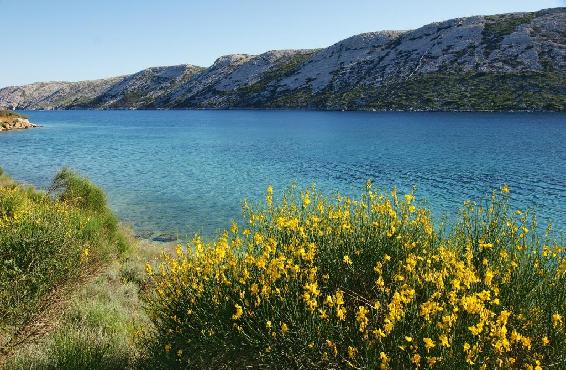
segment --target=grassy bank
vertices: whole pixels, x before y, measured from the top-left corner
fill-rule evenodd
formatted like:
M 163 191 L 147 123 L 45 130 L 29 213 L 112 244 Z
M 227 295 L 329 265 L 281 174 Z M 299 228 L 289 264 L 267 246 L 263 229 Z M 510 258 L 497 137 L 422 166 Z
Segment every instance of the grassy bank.
M 61 368 L 69 353 L 58 353 L 54 355 L 51 351 L 73 351 L 84 342 L 93 353 L 82 353 L 92 358 L 77 358 L 74 365 L 65 368 L 88 368 L 86 361 L 93 361 L 93 365 L 100 362 L 97 351 L 108 353 L 109 338 L 103 321 L 114 324 L 124 322 L 118 311 L 106 304 L 96 291 L 97 287 L 104 290 L 104 276 L 112 273 L 117 267 L 109 264 L 124 260 L 132 254 L 133 244 L 126 231 L 119 227 L 117 219 L 108 208 L 104 192 L 87 180 L 68 170 L 61 171 L 55 178 L 48 192 L 39 191 L 16 183 L 0 171 L 0 255 L 3 265 L 0 273 L 0 364 L 22 351 L 39 339 L 41 348 L 48 351 L 40 355 L 36 350 L 36 356 L 28 354 L 21 358 L 27 361 L 25 368 Z M 117 296 L 109 297 L 108 304 L 121 306 L 125 298 L 126 285 L 108 293 Z M 19 368 L 20 359 L 13 363 L 11 359 L 9 367 Z M 48 343 L 43 338 L 52 332 Z M 95 280 L 102 274 L 103 282 Z M 120 333 L 112 332 L 111 338 Z M 120 264 L 122 269 L 128 264 Z M 77 366 L 82 361 L 85 366 Z
M 139 367 L 140 352 L 144 351 L 136 343 L 137 334 L 150 324 L 144 311 L 138 294 L 144 279 L 144 264 L 156 257 L 162 247 L 137 241 L 131 239 L 132 249 L 125 255 L 104 266 L 100 271 L 81 280 L 73 286 L 74 290 L 62 305 L 58 305 L 40 319 L 49 328 L 34 340 L 29 340 L 16 348 L 7 361 L 5 368 L 10 370 L 39 369 L 130 369 Z

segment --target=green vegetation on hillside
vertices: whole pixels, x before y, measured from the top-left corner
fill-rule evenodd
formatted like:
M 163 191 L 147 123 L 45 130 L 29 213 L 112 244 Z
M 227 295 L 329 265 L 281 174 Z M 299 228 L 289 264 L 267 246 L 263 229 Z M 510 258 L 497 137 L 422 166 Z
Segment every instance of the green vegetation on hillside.
M 427 74 L 414 79 L 391 82 L 377 88 L 360 86 L 353 90 L 341 93 L 326 92 L 314 98 L 314 105 L 318 107 L 340 109 L 363 109 L 424 110 L 437 110 L 444 111 L 459 110 L 482 111 L 533 110 L 566 111 L 566 72 L 537 72 L 516 74 L 493 73 L 477 74 Z
M 508 74 L 498 73 L 452 75 L 439 74 L 425 75 L 420 78 L 402 83 L 398 83 L 379 92 L 374 100 L 370 102 L 370 106 L 381 107 L 386 106 L 438 110 L 473 110 L 477 111 L 488 110 L 500 111 L 517 110 L 539 110 L 562 111 L 566 110 L 566 72 L 557 72 L 539 73 L 533 73 Z
M 239 89 L 237 92 L 245 94 L 258 93 L 264 91 L 269 83 L 277 81 L 293 74 L 301 65 L 312 57 L 317 51 L 311 51 L 313 52 L 294 55 L 281 64 L 262 75 L 262 79 L 254 84 Z
M 514 14 L 490 16 L 485 17 L 486 21 L 485 27 L 482 34 L 482 41 L 486 46 L 484 51 L 487 56 L 493 51 L 501 47 L 501 42 L 504 37 L 516 31 L 517 27 L 522 24 L 529 24 L 535 17 L 535 13 L 527 13 L 523 14 Z
M 405 80 L 386 81 L 380 86 L 359 85 L 349 90 L 336 90 L 331 87 L 316 93 L 309 87 L 287 91 L 276 91 L 266 93 L 262 90 L 267 82 L 262 80 L 248 89 L 240 89 L 237 95 L 231 97 L 236 106 L 255 108 L 291 108 L 341 110 L 419 110 L 442 111 L 507 111 L 511 110 L 558 111 L 566 111 L 566 72 L 551 71 L 547 72 L 503 73 L 429 73 Z

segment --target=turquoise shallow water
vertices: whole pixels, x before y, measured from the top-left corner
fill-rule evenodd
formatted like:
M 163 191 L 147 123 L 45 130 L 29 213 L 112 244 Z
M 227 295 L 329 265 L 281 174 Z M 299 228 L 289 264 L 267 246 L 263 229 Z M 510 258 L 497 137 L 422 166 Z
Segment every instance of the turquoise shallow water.
M 252 200 L 262 199 L 267 185 L 272 183 L 277 193 L 295 180 L 300 186 L 315 183 L 324 192 L 339 191 L 346 194 L 358 194 L 369 177 L 381 188 L 398 187 L 400 191 L 407 191 L 416 184 L 418 197 L 427 199 L 437 215 L 446 214 L 451 217 L 465 199 L 479 199 L 505 182 L 510 185 L 513 205 L 536 208 L 541 224 L 551 220 L 560 230 L 566 230 L 566 114 L 546 113 L 394 113 L 271 111 L 51 111 L 23 112 L 44 128 L 0 134 L 0 165 L 16 179 L 41 187 L 46 187 L 59 168 L 69 166 L 88 176 L 108 192 L 112 208 L 139 232 L 162 231 L 183 236 L 197 230 L 209 235 L 239 216 L 241 201 L 246 197 Z

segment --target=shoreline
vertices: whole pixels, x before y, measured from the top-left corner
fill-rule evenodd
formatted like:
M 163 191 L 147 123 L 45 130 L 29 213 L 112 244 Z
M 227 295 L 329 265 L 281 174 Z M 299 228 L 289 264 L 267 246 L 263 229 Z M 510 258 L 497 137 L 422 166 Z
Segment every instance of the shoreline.
M 472 110 L 456 109 L 452 110 L 448 109 L 444 110 L 432 109 L 388 109 L 366 108 L 359 109 L 319 108 L 298 107 L 296 108 L 291 107 L 281 108 L 257 107 L 197 107 L 175 108 L 137 108 L 133 107 L 123 108 L 101 108 L 89 107 L 41 109 L 35 108 L 23 108 L 16 107 L 16 110 L 22 111 L 41 112 L 55 111 L 59 112 L 64 111 L 286 111 L 317 112 L 360 112 L 383 113 L 566 113 L 564 110 L 532 110 L 527 109 L 523 110 L 519 109 L 515 110 Z

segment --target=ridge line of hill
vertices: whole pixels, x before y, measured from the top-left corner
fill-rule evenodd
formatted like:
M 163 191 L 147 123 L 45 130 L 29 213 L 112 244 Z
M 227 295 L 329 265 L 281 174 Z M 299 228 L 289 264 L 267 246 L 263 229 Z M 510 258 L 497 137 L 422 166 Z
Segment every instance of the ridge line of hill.
M 221 56 L 208 68 L 188 64 L 148 68 L 133 74 L 103 79 L 74 82 L 42 82 L 0 89 L 0 106 L 12 109 L 185 109 L 202 108 L 225 109 L 239 108 L 349 110 L 455 110 L 476 111 L 509 110 L 537 110 L 566 111 L 566 8 L 553 8 L 539 11 L 459 18 L 429 24 L 413 30 L 369 32 L 350 37 L 323 49 L 272 50 L 259 55 L 237 54 Z

